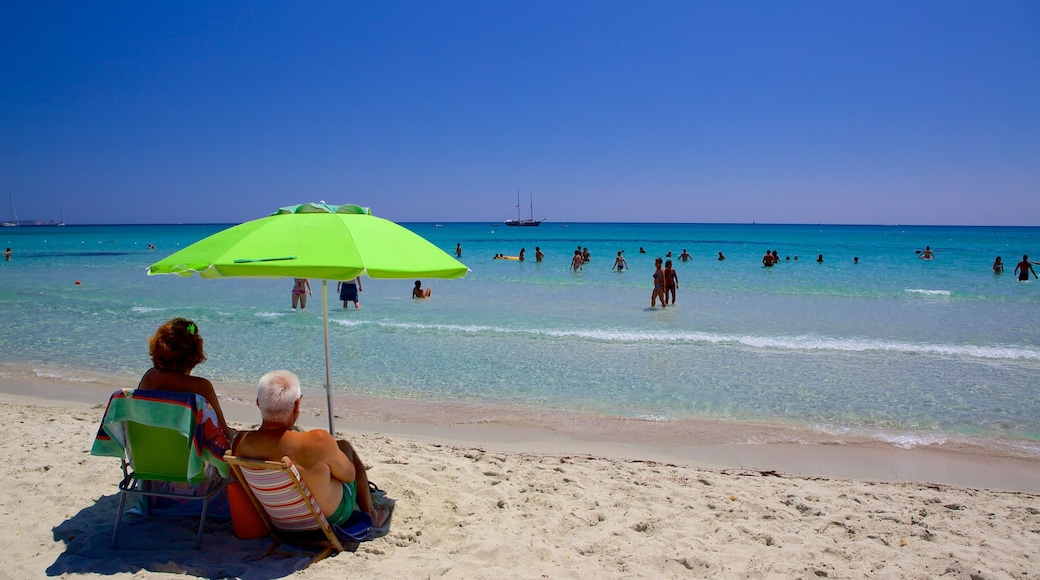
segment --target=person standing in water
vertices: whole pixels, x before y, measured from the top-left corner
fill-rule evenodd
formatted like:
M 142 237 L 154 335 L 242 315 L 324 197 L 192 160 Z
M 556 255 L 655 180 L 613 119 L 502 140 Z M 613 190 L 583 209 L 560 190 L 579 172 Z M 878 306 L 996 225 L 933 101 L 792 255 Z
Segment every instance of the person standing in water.
M 308 279 L 302 278 L 295 278 L 292 293 L 292 309 L 296 311 L 298 304 L 301 310 L 306 308 L 307 298 L 308 295 L 312 295 L 311 287 Z
M 360 275 L 353 280 L 338 282 L 337 289 L 340 299 L 343 303 L 343 309 L 348 309 L 348 302 L 353 302 L 355 309 L 359 309 L 359 299 L 358 294 L 362 289 Z
M 1037 275 L 1033 269 L 1032 264 L 1029 260 L 1027 255 L 1023 255 L 1022 261 L 1016 265 L 1014 273 L 1018 275 L 1018 281 L 1029 281 L 1029 273 L 1033 274 L 1034 279 L 1036 279 Z
M 582 269 L 584 263 L 582 257 L 580 250 L 575 250 L 571 265 L 573 271 L 577 272 Z
M 684 249 L 683 250 L 679 257 L 684 263 L 693 257 L 686 251 L 688 250 Z
M 539 263 L 543 261 L 544 255 L 540 249 L 540 247 L 536 246 L 535 259 L 536 257 L 536 263 Z
M 627 267 L 627 263 L 623 257 L 622 251 L 618 251 L 616 259 L 614 265 L 612 266 L 612 270 L 616 270 L 617 272 L 621 272 Z
M 518 258 L 518 259 L 521 263 L 525 261 L 525 248 L 522 248 L 519 253 Z
M 1004 269 L 1001 256 L 997 256 L 993 265 L 992 269 L 995 274 L 1001 274 Z
M 659 297 L 663 308 L 667 306 L 667 301 L 665 291 L 665 275 L 662 266 L 663 259 L 659 257 L 655 259 L 655 271 L 653 275 L 653 288 L 651 302 L 651 308 L 656 307 L 656 301 Z
M 456 249 L 455 250 L 455 254 L 456 258 L 460 258 L 462 256 L 462 252 L 461 243 L 457 243 Z
M 667 260 L 665 263 L 664 273 L 665 277 L 665 298 L 671 297 L 671 304 L 675 304 L 676 291 L 678 287 L 678 276 L 672 265 L 672 260 Z

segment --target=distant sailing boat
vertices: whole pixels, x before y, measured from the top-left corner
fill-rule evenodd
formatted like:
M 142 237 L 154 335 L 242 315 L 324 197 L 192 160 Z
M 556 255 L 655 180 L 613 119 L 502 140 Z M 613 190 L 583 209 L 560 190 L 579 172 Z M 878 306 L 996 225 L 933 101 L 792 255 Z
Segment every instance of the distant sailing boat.
M 4 227 L 18 227 L 18 219 L 16 214 L 15 207 L 13 199 L 13 193 L 10 197 L 11 201 L 11 205 L 12 221 L 8 222 L 5 222 L 1 225 Z
M 517 195 L 518 196 L 517 205 L 517 219 L 515 220 L 509 219 L 504 221 L 507 226 L 539 226 L 543 220 L 533 220 L 533 198 L 532 196 L 530 204 L 531 215 L 531 219 L 520 219 L 520 206 L 519 189 Z

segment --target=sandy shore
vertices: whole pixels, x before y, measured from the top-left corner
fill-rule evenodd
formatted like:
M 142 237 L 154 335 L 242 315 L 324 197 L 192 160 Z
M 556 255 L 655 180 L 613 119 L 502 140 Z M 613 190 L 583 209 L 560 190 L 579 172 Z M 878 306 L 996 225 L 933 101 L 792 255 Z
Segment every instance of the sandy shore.
M 136 577 L 184 576 L 265 578 L 292 577 L 605 578 L 652 577 L 789 578 L 801 577 L 982 578 L 1040 577 L 1040 503 L 1036 494 L 1040 468 L 1036 460 L 950 451 L 823 448 L 806 452 L 765 445 L 781 457 L 771 463 L 767 452 L 749 453 L 744 466 L 726 465 L 725 445 L 707 443 L 682 452 L 705 457 L 686 457 L 660 444 L 625 444 L 603 437 L 578 437 L 542 426 L 494 424 L 458 425 L 363 421 L 345 412 L 337 425 L 355 444 L 370 467 L 370 476 L 397 502 L 389 535 L 309 567 L 307 556 L 256 558 L 269 544 L 268 540 L 237 541 L 228 523 L 209 522 L 202 551 L 192 551 L 192 521 L 148 520 L 125 525 L 119 551 L 108 546 L 117 499 L 118 460 L 88 455 L 108 394 L 116 385 L 0 377 L 1 419 L 7 430 L 2 444 L 12 466 L 3 471 L 3 577 L 22 578 L 61 575 Z M 233 424 L 248 429 L 257 418 L 246 388 L 221 403 Z M 963 470 L 985 473 L 979 485 L 941 483 Z M 930 465 L 936 476 L 904 481 L 908 473 L 919 474 Z M 304 422 L 319 428 L 326 420 L 319 411 Z M 351 411 L 372 419 L 362 403 L 352 400 Z M 827 477 L 797 473 L 823 471 L 833 462 L 834 471 Z M 901 475 L 892 468 L 911 463 Z M 307 399 L 308 408 L 325 401 Z M 999 471 L 1011 471 L 1011 484 Z

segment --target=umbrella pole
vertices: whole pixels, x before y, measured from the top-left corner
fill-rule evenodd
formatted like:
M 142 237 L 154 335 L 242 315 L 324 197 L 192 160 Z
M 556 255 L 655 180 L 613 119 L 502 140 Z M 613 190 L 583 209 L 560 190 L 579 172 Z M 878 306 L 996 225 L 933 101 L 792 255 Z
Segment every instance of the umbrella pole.
M 329 428 L 330 434 L 335 435 L 334 427 L 333 406 L 331 388 L 330 355 L 329 338 L 329 320 L 327 296 L 327 281 L 323 279 L 321 297 L 322 307 L 325 359 L 325 385 L 327 400 Z

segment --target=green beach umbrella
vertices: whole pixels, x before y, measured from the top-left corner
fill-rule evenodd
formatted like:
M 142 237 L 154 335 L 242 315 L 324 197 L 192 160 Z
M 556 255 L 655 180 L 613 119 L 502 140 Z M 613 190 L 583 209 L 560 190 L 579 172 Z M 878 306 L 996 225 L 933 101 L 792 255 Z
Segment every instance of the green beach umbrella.
M 327 296 L 327 280 L 350 280 L 359 275 L 375 278 L 458 278 L 466 275 L 467 267 L 419 235 L 391 221 L 372 216 L 369 208 L 352 205 L 332 205 L 321 202 L 282 207 L 270 216 L 243 223 L 207 237 L 151 265 L 147 274 L 175 274 L 187 276 L 197 273 L 203 278 L 242 277 L 284 278 L 313 278 L 322 280 L 322 307 L 325 348 L 326 389 L 329 412 L 329 431 L 334 433 L 332 408 Z

